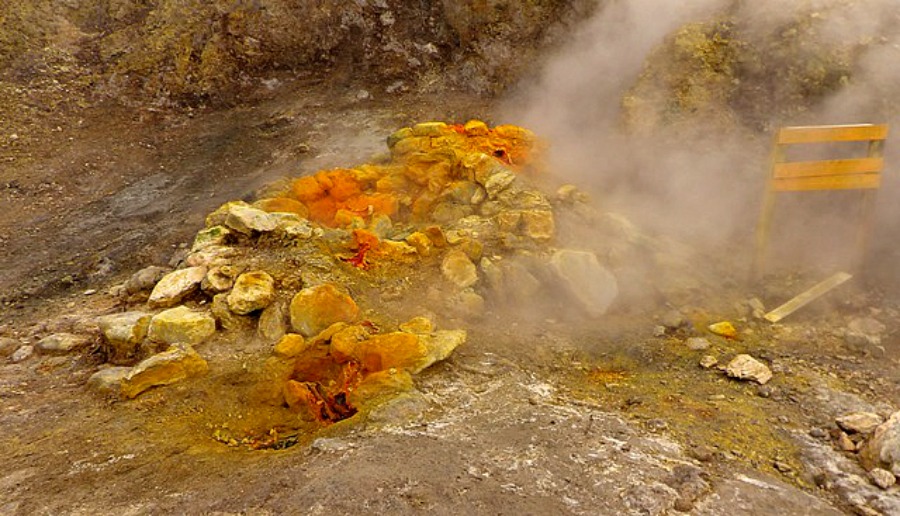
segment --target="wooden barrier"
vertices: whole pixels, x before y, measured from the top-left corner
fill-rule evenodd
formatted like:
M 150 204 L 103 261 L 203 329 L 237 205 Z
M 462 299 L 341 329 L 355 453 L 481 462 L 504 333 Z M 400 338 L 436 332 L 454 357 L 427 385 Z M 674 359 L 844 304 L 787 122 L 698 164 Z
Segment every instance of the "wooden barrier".
M 884 145 L 889 130 L 888 125 L 852 125 L 791 127 L 780 128 L 774 138 L 769 177 L 756 232 L 756 254 L 753 269 L 754 278 L 758 278 L 765 270 L 765 262 L 772 226 L 776 198 L 779 193 L 824 190 L 863 190 L 860 228 L 857 238 L 858 265 L 862 264 L 874 224 L 875 193 L 881 185 L 881 175 L 884 165 L 883 155 Z M 867 142 L 867 155 L 861 158 L 808 161 L 788 161 L 787 156 L 788 148 L 793 145 L 834 143 L 835 142 Z

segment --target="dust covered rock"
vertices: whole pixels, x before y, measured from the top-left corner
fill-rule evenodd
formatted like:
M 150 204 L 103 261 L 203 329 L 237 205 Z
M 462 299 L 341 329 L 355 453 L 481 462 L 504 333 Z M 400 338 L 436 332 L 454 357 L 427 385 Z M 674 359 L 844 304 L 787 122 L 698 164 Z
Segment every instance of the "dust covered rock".
M 772 372 L 768 367 L 751 356 L 746 354 L 740 354 L 731 360 L 726 367 L 726 374 L 730 377 L 742 380 L 747 380 L 754 381 L 760 384 L 766 384 L 772 377 Z
M 133 398 L 152 387 L 172 384 L 196 376 L 204 374 L 208 369 L 207 363 L 189 344 L 175 344 L 164 352 L 155 355 L 141 362 L 132 369 L 121 381 L 121 393 L 127 398 Z
M 188 344 L 195 345 L 203 341 L 215 333 L 215 319 L 208 314 L 194 311 L 184 306 L 180 306 L 160 312 L 151 319 L 148 332 L 148 338 L 154 342 L 168 344 Z
M 201 266 L 182 269 L 166 274 L 156 285 L 150 295 L 148 302 L 151 307 L 158 308 L 165 308 L 174 306 L 199 289 L 201 283 L 205 277 L 208 268 Z
M 139 311 L 107 315 L 97 318 L 98 325 L 104 340 L 104 348 L 106 352 L 108 361 L 112 363 L 126 363 L 135 357 L 143 340 L 147 335 L 153 314 Z

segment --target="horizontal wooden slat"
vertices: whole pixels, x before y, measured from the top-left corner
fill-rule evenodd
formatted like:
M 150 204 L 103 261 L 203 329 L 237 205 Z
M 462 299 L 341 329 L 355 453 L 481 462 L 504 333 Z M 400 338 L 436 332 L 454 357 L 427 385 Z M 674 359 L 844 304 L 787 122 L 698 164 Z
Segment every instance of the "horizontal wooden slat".
M 774 166 L 773 177 L 780 178 L 821 176 L 828 176 L 848 174 L 871 173 L 881 172 L 885 161 L 881 158 L 862 158 L 854 159 L 776 163 Z
M 888 132 L 888 125 L 860 124 L 862 125 L 816 126 L 807 126 L 787 127 L 780 129 L 776 143 L 781 145 L 787 144 L 833 142 L 863 141 L 872 140 L 883 140 L 887 138 Z
M 854 189 L 872 189 L 879 188 L 881 183 L 881 178 L 880 174 L 869 173 L 871 174 L 861 174 L 830 176 L 800 177 L 772 179 L 772 190 L 779 191 L 839 190 Z

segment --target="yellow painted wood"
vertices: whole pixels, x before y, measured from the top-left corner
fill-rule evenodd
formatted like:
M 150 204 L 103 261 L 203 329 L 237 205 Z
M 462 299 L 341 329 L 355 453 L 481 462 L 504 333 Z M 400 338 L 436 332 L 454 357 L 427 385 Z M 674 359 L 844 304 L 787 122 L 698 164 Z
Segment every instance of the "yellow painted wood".
M 859 174 L 836 176 L 821 176 L 786 178 L 773 179 L 772 183 L 774 191 L 783 192 L 810 191 L 823 190 L 878 189 L 881 184 L 881 175 L 876 173 L 869 174 Z
M 764 318 L 772 323 L 776 323 L 798 310 L 809 303 L 852 278 L 852 275 L 844 272 L 838 272 L 804 292 L 796 296 L 782 305 L 766 314 Z
M 858 125 L 818 126 L 808 126 L 786 127 L 779 130 L 776 142 L 782 144 L 814 143 L 882 140 L 886 139 L 888 134 L 888 125 L 884 124 L 876 125 L 866 124 Z
M 849 159 L 780 163 L 774 164 L 773 175 L 775 179 L 782 178 L 837 175 L 882 172 L 884 163 L 883 158 L 861 158 L 859 159 Z

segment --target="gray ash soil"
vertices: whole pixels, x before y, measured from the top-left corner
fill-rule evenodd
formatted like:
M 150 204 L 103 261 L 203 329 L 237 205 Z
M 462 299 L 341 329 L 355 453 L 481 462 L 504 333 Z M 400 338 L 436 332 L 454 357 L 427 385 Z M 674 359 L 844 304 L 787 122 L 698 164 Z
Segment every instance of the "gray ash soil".
M 840 291 L 836 305 L 812 309 L 777 327 L 740 315 L 732 304 L 755 293 L 696 290 L 683 306 L 697 330 L 653 337 L 663 306 L 596 319 L 525 321 L 490 312 L 471 330 L 467 344 L 417 379 L 417 390 L 379 409 L 364 422 L 348 421 L 300 438 L 288 449 L 255 451 L 226 445 L 213 438 L 217 430 L 244 431 L 271 423 L 265 409 L 246 403 L 252 380 L 241 366 L 259 359 L 263 345 L 251 335 L 220 336 L 205 345 L 212 372 L 202 379 L 153 390 L 130 402 L 101 398 L 83 387 L 101 361 L 96 353 L 38 357 L 16 364 L 3 359 L 0 374 L 0 514 L 284 514 L 432 513 L 441 514 L 662 514 L 688 511 L 694 514 L 840 514 L 864 507 L 887 514 L 900 506 L 895 491 L 882 492 L 868 483 L 852 455 L 836 451 L 828 435 L 836 416 L 851 410 L 893 411 L 900 403 L 896 304 L 865 292 Z M 17 149 L 15 166 L 0 170 L 2 259 L 0 336 L 31 342 L 51 332 L 78 329 L 98 314 L 122 309 L 105 290 L 145 265 L 164 264 L 203 226 L 203 217 L 224 201 L 246 197 L 276 178 L 360 161 L 383 149 L 383 136 L 414 121 L 491 119 L 492 104 L 460 94 L 426 97 L 405 95 L 358 102 L 353 90 L 336 90 L 327 83 L 289 82 L 255 102 L 223 110 L 184 112 L 97 107 L 59 124 L 63 131 Z M 749 336 L 740 342 L 709 337 L 720 360 L 746 351 L 777 369 L 769 394 L 696 365 L 702 353 L 687 350 L 682 341 L 708 324 L 728 317 Z M 838 334 L 850 318 L 875 312 L 888 326 L 883 355 L 848 349 Z M 840 482 L 855 475 L 863 482 L 854 492 Z

